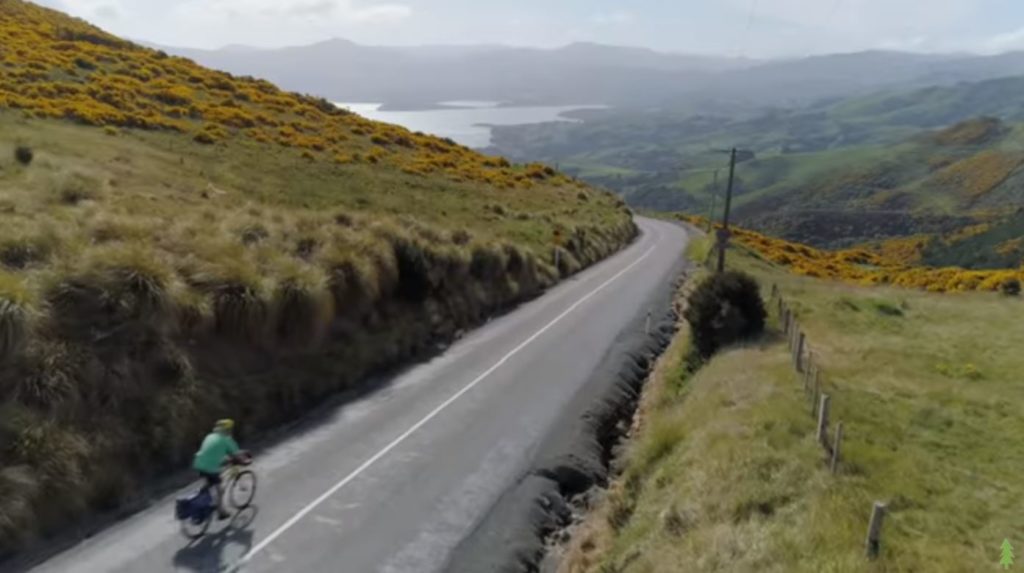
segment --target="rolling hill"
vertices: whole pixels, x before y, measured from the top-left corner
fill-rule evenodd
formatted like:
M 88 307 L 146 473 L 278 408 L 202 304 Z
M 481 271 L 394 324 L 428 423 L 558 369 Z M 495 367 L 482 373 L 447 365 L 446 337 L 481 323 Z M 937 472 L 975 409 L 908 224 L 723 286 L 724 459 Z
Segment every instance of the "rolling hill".
M 740 221 L 767 232 L 820 246 L 839 247 L 895 236 L 950 233 L 970 225 L 1012 215 L 1024 202 L 1020 170 L 1024 108 L 1016 96 L 1024 85 L 1022 76 L 909 91 L 896 90 L 793 109 L 779 109 L 739 116 L 663 112 L 594 114 L 583 124 L 546 124 L 496 128 L 493 150 L 515 157 L 542 158 L 594 183 L 615 189 L 636 207 L 708 213 L 716 169 L 719 173 L 719 190 L 724 186 L 726 156 L 713 150 L 737 145 L 754 152 L 755 158 L 738 166 L 735 206 Z M 950 262 L 936 251 L 931 260 Z
M 316 98 L 284 92 L 267 81 L 236 77 L 118 39 L 80 20 L 19 0 L 0 1 L 0 557 L 95 511 L 115 509 L 134 497 L 151 478 L 186 466 L 213 418 L 237 417 L 243 438 L 296 417 L 339 391 L 356 387 L 372 373 L 434 352 L 467 329 L 605 256 L 631 240 L 637 231 L 622 201 L 539 164 L 521 165 L 479 154 L 445 140 L 366 120 Z

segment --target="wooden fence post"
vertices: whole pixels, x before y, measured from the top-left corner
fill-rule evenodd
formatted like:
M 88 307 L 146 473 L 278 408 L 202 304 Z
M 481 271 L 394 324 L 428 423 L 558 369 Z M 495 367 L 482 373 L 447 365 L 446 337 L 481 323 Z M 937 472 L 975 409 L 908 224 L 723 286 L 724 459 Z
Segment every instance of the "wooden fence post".
M 809 358 L 808 366 L 803 379 L 803 388 L 806 393 L 810 392 L 813 384 L 813 380 L 816 375 L 817 377 L 818 367 L 814 364 L 813 364 Z
M 827 450 L 829 449 L 828 438 L 829 409 L 830 407 L 830 396 L 827 394 L 821 394 L 818 416 L 817 438 L 820 444 Z
M 818 407 L 819 403 L 820 389 L 820 378 L 816 377 L 814 383 L 811 393 L 811 404 L 810 413 L 813 418 L 817 412 Z
M 870 559 L 876 558 L 879 554 L 880 550 L 881 534 L 882 526 L 887 507 L 884 503 L 876 501 L 874 503 L 868 530 L 866 542 L 866 556 Z
M 795 368 L 798 373 L 804 373 L 803 354 L 806 342 L 806 336 L 804 332 L 799 332 L 794 356 Z
M 770 300 L 774 300 L 778 295 L 779 291 L 778 287 L 776 283 L 773 283 L 772 286 Z
M 784 319 L 784 312 L 786 308 L 785 302 L 783 298 L 780 293 L 778 300 L 778 313 L 780 321 Z
M 791 310 L 787 307 L 784 311 L 783 324 L 783 332 L 787 335 L 791 334 L 790 333 L 792 318 L 792 314 Z
M 833 444 L 831 461 L 830 466 L 830 470 L 832 474 L 836 474 L 838 469 L 838 465 L 840 457 L 840 452 L 843 435 L 843 424 L 840 420 L 837 425 L 834 444 Z

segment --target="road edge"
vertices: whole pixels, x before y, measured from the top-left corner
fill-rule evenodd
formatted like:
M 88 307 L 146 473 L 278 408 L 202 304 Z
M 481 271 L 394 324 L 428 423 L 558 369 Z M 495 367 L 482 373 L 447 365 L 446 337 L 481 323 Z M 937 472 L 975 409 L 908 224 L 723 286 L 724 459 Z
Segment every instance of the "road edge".
M 678 321 L 673 303 L 676 291 L 689 270 L 689 263 L 681 254 L 666 283 L 650 299 L 652 311 L 649 330 L 646 315 L 637 316 L 622 329 L 591 379 L 579 390 L 565 410 L 566 416 L 550 430 L 530 469 L 497 501 L 469 535 L 456 546 L 445 569 L 450 573 L 536 573 L 544 558 L 549 538 L 572 522 L 570 500 L 608 482 L 614 449 L 628 431 L 630 421 L 638 405 L 643 385 L 656 361 L 668 346 L 676 332 Z

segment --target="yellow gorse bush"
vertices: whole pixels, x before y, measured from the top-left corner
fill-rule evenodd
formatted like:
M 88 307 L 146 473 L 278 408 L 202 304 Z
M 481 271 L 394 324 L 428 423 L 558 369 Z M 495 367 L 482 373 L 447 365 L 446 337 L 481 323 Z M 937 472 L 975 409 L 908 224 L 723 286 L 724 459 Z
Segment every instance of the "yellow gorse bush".
M 343 110 L 322 99 L 283 92 L 268 82 L 205 69 L 186 59 L 171 56 L 118 39 L 82 21 L 18 0 L 0 1 L 0 108 L 17 108 L 34 117 L 70 119 L 87 125 L 176 131 L 190 134 L 203 144 L 229 143 L 232 138 L 245 138 L 301 150 L 310 158 L 331 161 L 343 156 L 348 161 L 392 165 L 410 174 L 444 174 L 456 180 L 483 182 L 503 188 L 529 188 L 542 179 L 550 184 L 571 184 L 569 179 L 544 166 L 514 167 L 503 159 L 486 157 L 448 140 L 411 132 L 398 126 L 375 123 Z
M 935 173 L 934 180 L 940 186 L 954 189 L 967 199 L 976 199 L 990 192 L 1004 182 L 1021 164 L 1024 158 L 1021 154 L 987 150 L 952 164 Z
M 997 291 L 1004 282 L 1014 279 L 1024 281 L 1024 269 L 985 270 L 976 271 L 953 267 L 934 268 L 914 265 L 920 260 L 920 252 L 928 239 L 921 237 L 911 237 L 886 241 L 877 246 L 830 251 L 771 237 L 742 228 L 731 227 L 732 240 L 768 261 L 787 268 L 799 275 L 837 280 L 862 285 L 890 285 L 939 292 Z M 699 217 L 683 217 L 689 221 L 702 227 L 707 221 Z

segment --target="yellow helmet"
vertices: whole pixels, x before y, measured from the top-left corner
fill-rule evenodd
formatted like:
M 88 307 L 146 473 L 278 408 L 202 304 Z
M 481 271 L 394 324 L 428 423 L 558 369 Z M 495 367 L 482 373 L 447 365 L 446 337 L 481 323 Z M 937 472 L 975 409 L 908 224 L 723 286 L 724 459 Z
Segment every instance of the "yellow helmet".
M 230 419 L 219 419 L 215 424 L 214 429 L 217 430 L 232 431 L 235 425 L 234 420 Z

